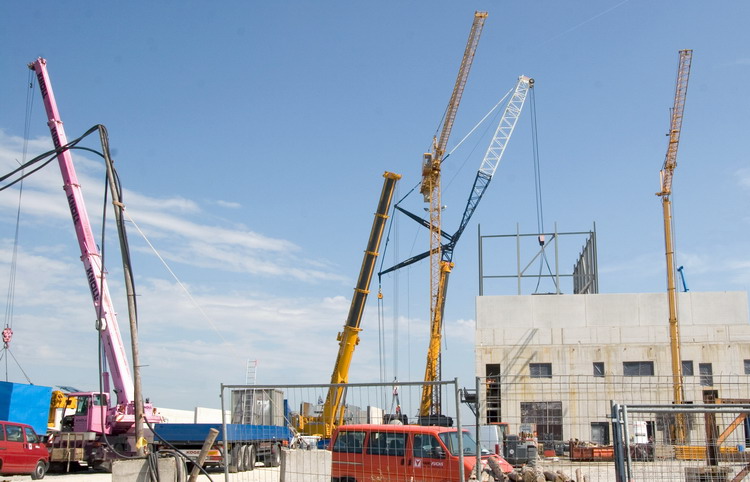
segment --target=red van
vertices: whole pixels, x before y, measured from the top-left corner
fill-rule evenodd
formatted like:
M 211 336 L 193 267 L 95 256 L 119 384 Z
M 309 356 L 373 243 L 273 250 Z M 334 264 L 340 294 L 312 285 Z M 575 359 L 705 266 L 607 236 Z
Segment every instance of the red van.
M 459 469 L 458 434 L 456 428 L 432 426 L 402 425 L 366 425 L 346 425 L 338 427 L 331 439 L 332 461 L 332 482 L 368 482 L 378 480 L 412 480 L 436 482 L 451 481 L 459 482 Z M 467 429 L 463 430 L 464 474 L 467 480 L 476 462 L 476 443 Z M 496 454 L 481 455 L 484 462 L 490 457 L 495 458 L 504 472 L 512 472 L 514 468 Z
M 46 446 L 30 425 L 6 421 L 0 421 L 0 474 L 6 475 L 11 474 L 31 474 L 31 478 L 35 480 L 42 479 L 46 473 L 49 465 L 49 454 Z

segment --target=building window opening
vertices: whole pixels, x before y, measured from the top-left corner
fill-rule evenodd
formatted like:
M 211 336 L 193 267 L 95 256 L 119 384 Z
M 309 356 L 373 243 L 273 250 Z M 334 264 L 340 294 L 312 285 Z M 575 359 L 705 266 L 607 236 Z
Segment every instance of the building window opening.
M 552 378 L 552 372 L 551 363 L 529 363 L 530 370 L 530 374 L 531 378 Z
M 593 376 L 596 377 L 605 377 L 605 371 L 604 362 L 593 362 Z
M 552 401 L 548 402 L 520 402 L 522 424 L 533 424 L 532 432 L 535 429 L 539 441 L 544 443 L 559 442 L 564 440 L 563 435 L 562 401 Z
M 654 361 L 632 361 L 630 362 L 623 362 L 623 375 L 626 376 L 638 377 L 639 376 L 654 376 Z
M 682 375 L 685 376 L 694 376 L 694 370 L 693 361 L 691 360 L 684 360 L 680 363 L 682 363 Z
M 712 363 L 699 363 L 700 381 L 700 386 L 713 386 L 713 382 Z
M 591 422 L 591 441 L 600 445 L 609 445 L 610 441 L 609 424 L 608 422 Z

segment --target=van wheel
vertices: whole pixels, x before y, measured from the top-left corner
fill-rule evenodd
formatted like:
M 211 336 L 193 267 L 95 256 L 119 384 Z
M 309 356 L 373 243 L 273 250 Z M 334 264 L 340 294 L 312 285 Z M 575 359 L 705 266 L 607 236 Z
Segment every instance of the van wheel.
M 38 480 L 43 479 L 47 471 L 47 464 L 43 460 L 39 460 L 36 465 L 33 472 L 31 474 L 31 478 L 34 480 Z

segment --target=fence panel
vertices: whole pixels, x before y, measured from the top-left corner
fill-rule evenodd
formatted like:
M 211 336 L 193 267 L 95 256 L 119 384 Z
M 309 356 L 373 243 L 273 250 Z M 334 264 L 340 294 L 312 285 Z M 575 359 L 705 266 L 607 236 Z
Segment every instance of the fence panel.
M 222 409 L 231 412 L 223 425 L 222 435 L 228 433 L 230 444 L 236 434 L 238 442 L 224 451 L 225 464 L 223 468 L 225 480 L 248 482 L 330 481 L 345 475 L 361 480 L 416 480 L 420 475 L 439 466 L 454 473 L 448 480 L 465 480 L 463 454 L 474 454 L 475 447 L 465 447 L 463 437 L 440 437 L 447 442 L 447 451 L 455 454 L 459 462 L 452 464 L 450 454 L 425 451 L 433 449 L 427 437 L 416 433 L 399 433 L 397 427 L 417 425 L 423 382 L 403 382 L 395 386 L 391 383 L 320 385 L 221 385 Z M 438 396 L 432 398 L 440 403 L 430 421 L 445 421 L 455 428 L 461 424 L 458 381 L 431 383 Z M 287 435 L 277 456 L 262 446 L 268 441 L 260 441 L 253 454 L 254 463 L 247 461 L 249 446 L 256 443 L 253 436 L 265 437 L 258 429 L 270 426 L 286 428 Z M 331 425 L 326 428 L 325 419 L 337 426 L 388 425 L 384 428 L 350 429 L 333 448 L 330 443 Z M 339 406 L 330 419 L 326 417 L 326 406 Z M 341 400 L 338 404 L 325 403 L 335 399 Z
M 621 376 L 595 372 L 590 376 L 552 376 L 543 364 L 529 363 L 528 375 L 510 377 L 501 375 L 477 378 L 475 425 L 492 426 L 506 433 L 504 445 L 506 459 L 518 468 L 530 462 L 528 450 L 536 444 L 540 470 L 552 473 L 561 472 L 573 480 L 605 481 L 626 480 L 618 477 L 615 468 L 616 441 L 623 443 L 623 464 L 631 463 L 622 467 L 622 471 L 631 470 L 631 480 L 732 480 L 701 478 L 699 467 L 707 465 L 707 460 L 714 452 L 706 447 L 707 430 L 704 412 L 687 413 L 684 417 L 685 433 L 682 442 L 675 437 L 677 418 L 674 413 L 652 412 L 632 412 L 632 407 L 639 405 L 668 406 L 672 404 L 672 377 L 652 376 L 640 371 Z M 708 397 L 727 403 L 750 403 L 750 377 L 738 375 L 712 375 L 710 379 L 704 376 L 685 376 L 683 386 L 687 404 L 700 405 Z M 717 456 L 719 466 L 731 467 L 730 473 L 733 477 L 745 467 L 750 423 L 737 419 L 741 410 L 734 407 L 735 413 L 716 414 L 714 439 L 722 441 Z M 614 418 L 613 401 L 628 409 L 626 423 Z M 493 446 L 484 441 L 485 448 L 491 450 Z M 724 435 L 726 427 L 734 428 Z

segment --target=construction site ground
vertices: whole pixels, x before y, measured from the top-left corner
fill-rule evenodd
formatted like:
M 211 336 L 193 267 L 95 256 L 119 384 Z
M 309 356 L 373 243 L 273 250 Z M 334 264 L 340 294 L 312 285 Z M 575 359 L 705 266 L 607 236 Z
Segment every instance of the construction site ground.
M 113 481 L 112 474 L 108 473 L 94 472 L 77 472 L 79 473 L 57 474 L 50 473 L 44 476 L 43 481 L 58 482 L 108 482 Z M 256 467 L 254 471 L 230 474 L 230 481 L 257 482 L 279 480 L 279 468 L 272 468 Z M 32 481 L 30 475 L 0 475 L 0 482 Z M 210 472 L 211 479 L 204 475 L 198 477 L 198 482 L 224 481 L 224 472 Z

